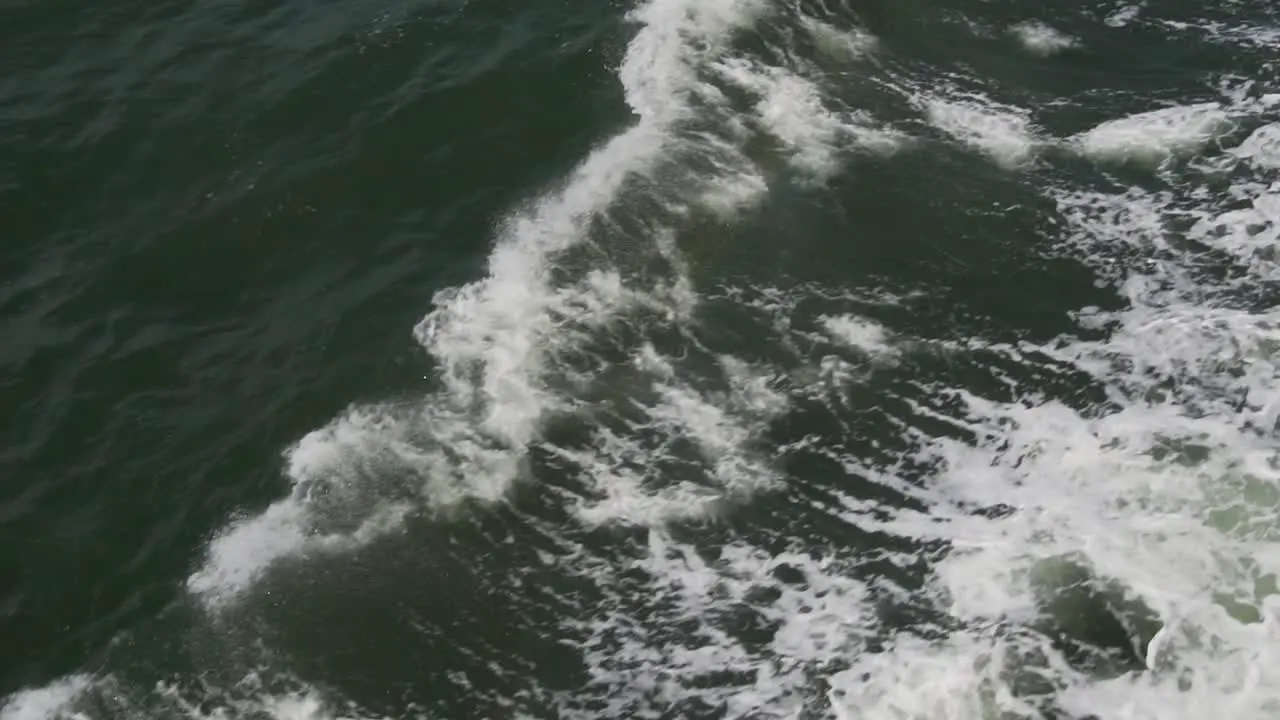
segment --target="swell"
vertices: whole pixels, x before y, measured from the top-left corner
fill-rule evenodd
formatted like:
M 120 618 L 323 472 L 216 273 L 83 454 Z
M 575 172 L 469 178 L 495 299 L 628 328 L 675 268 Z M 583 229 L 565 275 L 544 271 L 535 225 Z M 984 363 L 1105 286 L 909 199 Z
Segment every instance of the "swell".
M 654 1 L 632 15 L 639 26 L 619 72 L 636 122 L 593 152 L 563 183 L 507 217 L 482 279 L 441 294 L 415 333 L 438 369 L 426 398 L 357 407 L 288 450 L 292 495 L 225 529 L 188 585 L 218 634 L 272 678 L 205 689 L 184 681 L 146 706 L 201 716 L 206 707 L 313 716 L 415 713 L 384 695 L 392 686 L 444 717 L 470 711 L 556 717 L 1202 717 L 1226 706 L 1239 718 L 1275 712 L 1276 554 L 1276 322 L 1273 302 L 1250 293 L 1273 280 L 1276 218 L 1268 139 L 1276 121 L 1276 98 L 1218 66 L 1188 70 L 1159 99 L 1116 91 L 1067 123 L 1017 88 L 893 58 L 910 44 L 883 15 L 873 44 L 848 6 Z M 701 241 L 743 238 L 725 230 L 776 212 L 778 196 L 807 200 L 846 189 L 844 175 L 900 162 L 919 171 L 884 229 L 808 216 L 838 228 L 826 248 L 780 229 L 750 272 L 717 274 Z M 872 275 L 858 287 L 832 259 L 853 237 L 911 231 L 939 239 L 896 261 L 946 265 L 954 287 Z M 968 33 L 956 53 L 1003 41 L 1043 62 L 1077 62 L 1111 3 L 1050 19 L 1082 44 L 1047 54 L 1018 42 L 1023 16 L 974 23 L 956 12 L 933 21 Z M 1001 287 L 1008 255 L 1043 257 L 1018 295 Z M 879 105 L 893 126 L 858 105 L 857 64 L 892 100 Z M 295 655 L 265 659 L 235 644 L 261 628 Z M 1050 272 L 1070 265 L 1080 276 L 1070 295 L 1047 298 Z M 372 681 L 358 671 L 390 644 L 415 662 L 387 662 Z M 1018 303 L 1039 305 L 1053 324 L 1034 326 Z

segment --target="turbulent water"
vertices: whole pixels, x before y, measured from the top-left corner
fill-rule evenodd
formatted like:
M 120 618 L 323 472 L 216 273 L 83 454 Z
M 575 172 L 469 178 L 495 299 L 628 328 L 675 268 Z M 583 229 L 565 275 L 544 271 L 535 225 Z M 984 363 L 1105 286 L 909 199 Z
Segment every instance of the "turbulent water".
M 491 164 L 514 185 L 472 230 L 488 259 L 404 282 L 434 286 L 420 322 L 398 326 L 421 347 L 409 377 L 379 388 L 328 387 L 350 407 L 255 463 L 288 483 L 214 475 L 177 493 L 215 493 L 238 481 L 259 488 L 194 532 L 190 568 L 160 580 L 169 599 L 80 650 L 69 673 L 17 669 L 55 644 L 7 646 L 13 689 L 0 718 L 461 718 L 1256 719 L 1280 717 L 1280 71 L 1280 10 L 1265 0 L 1104 2 L 801 0 L 652 0 L 603 9 L 430 2 L 397 9 L 325 62 L 348 63 L 348 84 L 392 84 L 376 115 L 427 92 L 435 119 L 459 112 L 487 73 L 545 63 L 540 86 L 503 85 L 521 99 L 489 122 L 529 130 L 519 144 L 549 144 L 548 105 L 582 141 L 578 157 L 543 157 L 544 174 L 519 170 L 521 154 L 478 151 L 465 164 Z M 485 139 L 483 112 L 465 123 L 436 121 L 422 145 L 379 154 L 378 174 L 426 173 L 412 191 L 470 181 L 424 170 L 455 136 Z M 372 36 L 425 42 L 426 64 L 357 64 Z M 290 6 L 299 48 L 325 29 L 323 7 Z M 316 281 L 326 292 L 377 296 L 377 271 L 371 278 Z M 331 352 L 364 361 L 387 343 L 363 340 Z M 254 43 L 253 8 L 225 25 Z M 377 204 L 374 193 L 323 198 L 324 205 Z M 348 261 L 389 269 L 401 261 L 368 253 Z M 146 32 L 143 19 L 122 6 L 120 24 Z M 445 210 L 424 200 L 419 226 Z M 424 252 L 447 255 L 451 240 L 438 237 Z M 289 398 L 277 380 L 254 394 Z M 304 134 L 294 173 L 308 173 Z M 236 432 L 208 443 L 252 442 Z

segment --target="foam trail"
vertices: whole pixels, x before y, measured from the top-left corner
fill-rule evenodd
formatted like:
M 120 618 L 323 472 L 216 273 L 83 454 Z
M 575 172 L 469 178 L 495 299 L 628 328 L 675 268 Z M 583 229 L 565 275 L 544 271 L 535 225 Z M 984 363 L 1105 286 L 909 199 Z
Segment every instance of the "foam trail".
M 71 675 L 43 687 L 18 692 L 8 698 L 0 707 L 0 720 L 53 720 L 59 717 L 65 707 L 74 701 L 89 689 L 92 679 L 86 675 Z

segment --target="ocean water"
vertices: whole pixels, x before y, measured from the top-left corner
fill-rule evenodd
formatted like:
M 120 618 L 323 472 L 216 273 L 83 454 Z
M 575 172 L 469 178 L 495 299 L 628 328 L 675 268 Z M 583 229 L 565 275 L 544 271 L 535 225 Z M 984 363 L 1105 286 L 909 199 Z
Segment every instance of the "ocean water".
M 0 471 L 0 720 L 574 718 L 953 720 L 1253 720 L 1280 716 L 1280 7 L 1265 0 L 772 0 L 245 2 L 55 4 L 16 0 L 0 8 Z

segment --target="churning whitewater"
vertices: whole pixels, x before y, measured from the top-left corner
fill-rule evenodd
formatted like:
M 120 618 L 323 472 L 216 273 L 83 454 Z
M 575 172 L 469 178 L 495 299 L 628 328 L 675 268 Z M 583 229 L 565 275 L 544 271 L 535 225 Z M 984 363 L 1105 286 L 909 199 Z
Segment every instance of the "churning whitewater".
M 489 579 L 481 555 L 470 560 L 506 610 L 505 620 L 569 658 L 572 677 L 543 675 L 526 659 L 475 654 L 447 680 L 481 717 L 939 719 L 943 718 L 1256 719 L 1280 716 L 1280 155 L 1280 100 L 1268 43 L 1280 26 L 1262 1 L 1189 14 L 1153 3 L 1095 3 L 1042 18 L 1025 2 L 1021 21 L 993 27 L 979 2 L 940 16 L 939 27 L 1028 58 L 1026 68 L 989 78 L 978 63 L 945 63 L 945 49 L 894 45 L 891 30 L 926 9 L 908 5 L 754 0 L 652 0 L 629 13 L 636 29 L 617 72 L 634 120 L 560 182 L 501 222 L 484 277 L 442 294 L 413 333 L 438 368 L 422 398 L 358 404 L 284 453 L 291 493 L 219 532 L 187 585 L 203 633 L 221 633 L 266 593 L 282 593 L 276 575 L 338 577 L 355 565 L 395 577 L 396 564 L 373 562 L 385 548 L 411 544 L 422 557 L 454 552 L 425 540 L 492 515 L 508 527 L 492 551 L 523 559 L 528 571 Z M 1074 307 L 1056 335 L 974 324 L 958 335 L 931 288 L 766 273 L 757 262 L 734 274 L 717 269 L 782 202 L 826 202 L 837 179 L 910 164 L 938 174 L 975 157 L 985 164 L 984 183 L 1015 188 L 1035 217 L 1037 255 L 1087 269 L 1103 302 Z M 147 686 L 108 665 L 8 699 L 2 720 L 123 716 L 373 717 L 332 683 L 314 682 L 282 651 L 256 651 L 242 637 L 246 681 L 224 687 L 182 676 Z M 1027 89 L 1038 71 L 1137 32 L 1196 41 L 1240 62 L 1233 71 L 1188 70 L 1146 96 L 1095 87 L 1072 96 Z M 457 705 L 403 708 L 396 717 L 460 717 Z M 924 185 L 892 189 L 919 204 L 931 202 Z M 910 319 L 943 316 L 932 333 Z

